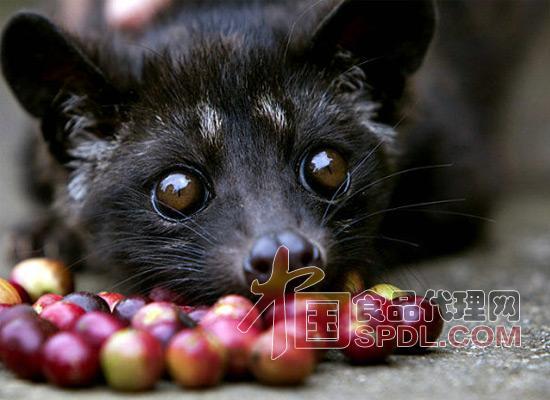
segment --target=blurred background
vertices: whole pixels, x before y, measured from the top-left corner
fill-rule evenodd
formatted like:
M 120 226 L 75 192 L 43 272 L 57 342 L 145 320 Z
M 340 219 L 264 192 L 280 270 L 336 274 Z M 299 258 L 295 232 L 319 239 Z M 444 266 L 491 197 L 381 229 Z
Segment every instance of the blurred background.
M 550 16 L 549 7 L 540 7 L 546 10 L 541 23 L 527 25 L 529 39 L 517 44 L 514 34 L 515 18 L 503 19 L 500 26 L 493 25 L 494 19 L 476 21 L 488 32 L 505 30 L 512 33 L 506 38 L 512 47 L 521 49 L 514 54 L 518 59 L 505 89 L 495 106 L 499 117 L 494 126 L 496 141 L 495 153 L 503 168 L 502 195 L 489 228 L 489 242 L 480 247 L 443 259 L 406 267 L 387 277 L 390 282 L 410 289 L 443 288 L 453 290 L 478 289 L 515 289 L 520 291 L 522 303 L 523 348 L 512 351 L 470 349 L 459 353 L 448 352 L 432 358 L 431 362 L 412 360 L 401 367 L 401 374 L 408 375 L 407 398 L 442 395 L 448 398 L 449 388 L 460 388 L 468 399 L 474 393 L 514 398 L 544 397 L 550 393 L 548 378 L 550 371 L 550 293 L 547 288 L 550 281 Z M 22 128 L 28 121 L 1 79 L 0 81 L 0 245 L 0 275 L 7 276 L 10 267 L 4 255 L 6 235 L 11 227 L 30 218 L 32 209 L 25 196 L 19 156 L 26 131 Z M 397 384 L 393 374 L 386 375 L 382 368 L 369 388 L 374 395 L 379 391 L 385 398 L 404 389 Z M 38 2 L 15 0 L 0 0 L 0 25 L 4 25 L 9 16 L 18 9 L 35 7 Z M 321 375 L 325 382 L 333 381 L 340 395 L 348 389 L 353 396 L 353 382 L 349 387 L 342 384 L 351 379 L 349 374 L 339 372 Z M 89 274 L 88 279 L 78 280 L 80 288 L 109 289 Z M 478 1 L 489 12 L 512 1 Z M 534 7 L 536 0 L 518 1 L 516 7 Z M 10 399 L 20 397 L 19 386 L 13 386 Z M 438 375 L 437 381 L 432 380 L 435 367 Z M 333 393 L 329 388 L 320 399 Z M 422 384 L 427 380 L 432 381 L 431 385 Z M 69 0 L 72 4 L 81 0 Z

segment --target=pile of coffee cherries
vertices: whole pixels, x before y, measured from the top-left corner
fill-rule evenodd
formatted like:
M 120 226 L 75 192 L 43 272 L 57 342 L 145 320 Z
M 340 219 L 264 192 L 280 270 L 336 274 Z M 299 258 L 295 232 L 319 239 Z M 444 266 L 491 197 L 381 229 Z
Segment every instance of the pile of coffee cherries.
M 59 261 L 36 258 L 24 261 L 14 267 L 9 280 L 0 279 L 0 358 L 6 368 L 20 378 L 38 381 L 44 380 L 61 387 L 81 387 L 105 382 L 113 389 L 123 391 L 141 391 L 153 389 L 159 380 L 168 377 L 184 388 L 201 388 L 215 386 L 225 379 L 246 379 L 253 377 L 262 383 L 272 385 L 293 385 L 302 383 L 313 372 L 325 351 L 289 345 L 283 354 L 272 358 L 273 348 L 305 339 L 306 333 L 299 326 L 308 326 L 305 302 L 296 300 L 294 296 L 285 298 L 286 324 L 271 312 L 264 313 L 263 318 L 250 300 L 238 295 L 226 295 L 209 307 L 203 306 L 193 307 L 185 305 L 179 296 L 163 288 L 155 288 L 146 296 L 127 296 L 111 292 L 73 292 L 73 280 L 69 270 Z M 341 323 L 338 328 L 347 341 L 341 349 L 351 362 L 361 364 L 379 362 L 397 350 L 397 340 L 386 335 L 385 340 L 379 341 L 377 327 L 393 313 L 395 322 L 409 327 L 409 335 L 420 335 L 424 329 L 431 341 L 439 336 L 443 323 L 436 305 L 418 296 L 408 295 L 391 285 L 384 284 L 373 287 L 360 302 L 350 302 L 344 305 L 351 316 L 350 323 Z M 257 320 L 247 332 L 236 328 L 247 314 Z M 412 305 L 414 312 L 401 312 Z M 399 305 L 394 301 L 399 296 Z

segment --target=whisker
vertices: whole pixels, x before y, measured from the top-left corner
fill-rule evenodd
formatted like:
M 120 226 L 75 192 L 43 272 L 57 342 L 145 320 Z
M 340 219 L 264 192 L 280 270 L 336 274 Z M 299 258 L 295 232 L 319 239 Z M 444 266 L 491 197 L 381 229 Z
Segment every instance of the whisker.
M 385 235 L 359 235 L 355 236 L 350 236 L 338 241 L 341 244 L 349 241 L 353 241 L 359 239 L 379 239 L 408 245 L 417 248 L 421 246 L 417 243 L 413 242 L 402 239 L 390 237 Z
M 420 209 L 416 210 L 404 210 L 404 212 L 421 212 L 439 214 L 451 215 L 462 216 L 467 218 L 478 219 L 487 222 L 492 223 L 496 223 L 496 220 L 494 219 L 489 218 L 473 214 L 443 210 L 429 210 Z
M 429 165 L 417 167 L 410 168 L 398 171 L 387 175 L 373 182 L 370 182 L 363 186 L 355 190 L 355 192 L 346 197 L 332 212 L 328 217 L 325 222 L 330 221 L 338 211 L 342 209 L 350 200 L 352 198 L 358 194 L 363 193 L 367 190 L 374 186 L 391 178 L 397 177 L 407 173 L 410 173 L 424 170 L 442 168 L 452 167 L 454 164 L 437 164 L 433 165 Z
M 392 212 L 406 209 L 416 207 L 442 204 L 462 202 L 466 200 L 463 198 L 459 198 L 457 199 L 451 199 L 435 201 L 415 203 L 399 206 L 377 211 L 356 219 L 340 228 L 334 235 L 337 236 L 352 226 L 367 219 L 371 217 L 389 212 Z
M 356 171 L 373 155 L 384 142 L 382 138 L 378 143 L 372 150 L 368 152 L 366 156 L 362 158 L 358 164 L 354 167 L 350 173 L 350 179 Z M 326 217 L 329 210 L 334 200 L 344 186 L 346 182 L 343 182 L 332 197 L 326 208 L 321 221 L 321 226 L 324 226 Z

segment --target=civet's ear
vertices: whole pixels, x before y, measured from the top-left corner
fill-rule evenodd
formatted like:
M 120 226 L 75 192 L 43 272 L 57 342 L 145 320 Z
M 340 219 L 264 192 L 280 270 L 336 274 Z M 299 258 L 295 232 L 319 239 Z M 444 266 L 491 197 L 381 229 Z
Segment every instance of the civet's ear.
M 54 155 L 63 160 L 68 159 L 67 137 L 70 133 L 70 119 L 83 122 L 85 118 L 101 121 L 104 132 L 91 132 L 100 136 L 108 134 L 109 127 L 106 121 L 113 120 L 114 107 L 108 106 L 114 103 L 117 95 L 102 73 L 67 34 L 43 16 L 32 13 L 20 13 L 11 19 L 4 31 L 1 46 L 2 71 L 14 94 L 24 108 L 32 115 L 41 119 L 44 135 Z M 87 128 L 94 129 L 90 123 Z
M 392 80 L 401 80 L 413 72 L 420 66 L 431 41 L 435 27 L 435 8 L 432 0 L 345 0 L 322 21 L 314 36 L 312 46 L 312 56 L 320 62 L 329 62 L 338 53 L 344 51 L 352 55 L 364 71 L 369 81 L 382 85 L 392 84 Z

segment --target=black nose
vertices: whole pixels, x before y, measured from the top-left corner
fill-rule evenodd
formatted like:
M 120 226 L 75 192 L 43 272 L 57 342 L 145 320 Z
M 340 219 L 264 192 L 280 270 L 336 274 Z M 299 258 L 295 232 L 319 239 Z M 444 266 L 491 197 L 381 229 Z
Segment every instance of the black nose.
M 291 270 L 306 266 L 315 266 L 322 267 L 321 253 L 318 247 L 306 238 L 299 234 L 291 230 L 286 230 L 281 232 L 268 234 L 262 236 L 256 240 L 252 247 L 249 255 L 244 264 L 244 270 L 248 281 L 251 282 L 256 278 L 261 282 L 265 281 L 269 277 L 272 267 L 273 260 L 277 251 L 280 246 L 284 246 L 288 248 L 289 252 L 289 261 Z

